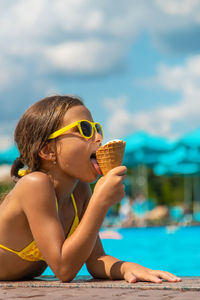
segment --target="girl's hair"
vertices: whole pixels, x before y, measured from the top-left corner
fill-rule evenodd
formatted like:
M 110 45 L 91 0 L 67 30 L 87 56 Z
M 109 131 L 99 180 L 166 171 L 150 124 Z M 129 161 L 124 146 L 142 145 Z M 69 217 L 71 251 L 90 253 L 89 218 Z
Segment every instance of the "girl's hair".
M 34 104 L 23 114 L 16 127 L 14 135 L 14 138 L 20 152 L 20 156 L 14 162 L 11 169 L 11 175 L 14 181 L 18 181 L 20 177 L 18 174 L 19 169 L 26 166 L 30 172 L 40 170 L 40 158 L 38 153 L 48 141 L 48 138 L 51 133 L 59 129 L 65 114 L 68 109 L 74 106 L 84 105 L 81 99 L 77 97 L 73 96 L 65 95 L 64 96 L 58 95 L 53 96 L 47 97 L 39 101 Z

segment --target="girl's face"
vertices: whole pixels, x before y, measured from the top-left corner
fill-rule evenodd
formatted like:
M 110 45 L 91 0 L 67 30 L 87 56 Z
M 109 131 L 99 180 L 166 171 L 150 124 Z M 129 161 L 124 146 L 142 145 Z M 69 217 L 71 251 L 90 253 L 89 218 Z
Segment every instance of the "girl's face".
M 99 147 L 102 141 L 102 136 L 95 131 L 92 137 L 88 139 L 84 138 L 79 131 L 78 127 L 76 126 L 58 137 L 56 143 L 56 157 L 57 165 L 60 171 L 65 174 L 69 176 L 80 180 L 86 182 L 91 182 L 97 179 L 98 173 L 97 174 L 98 169 L 95 169 L 94 159 L 91 159 L 92 154 L 94 154 Z M 62 123 L 61 128 L 79 120 L 87 120 L 93 122 L 93 120 L 90 112 L 85 106 L 79 105 L 71 108 L 67 111 L 65 115 Z

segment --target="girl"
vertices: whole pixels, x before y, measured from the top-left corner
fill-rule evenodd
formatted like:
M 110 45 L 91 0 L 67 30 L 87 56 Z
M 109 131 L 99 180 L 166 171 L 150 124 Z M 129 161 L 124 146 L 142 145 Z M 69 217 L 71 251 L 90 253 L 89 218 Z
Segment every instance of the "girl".
M 107 175 L 100 178 L 96 185 L 92 196 L 88 183 L 95 181 L 101 172 L 95 159 L 95 152 L 101 144 L 103 136 L 103 131 L 101 125 L 93 121 L 90 111 L 86 108 L 80 99 L 70 96 L 51 96 L 36 103 L 25 112 L 18 123 L 15 132 L 15 138 L 20 154 L 19 158 L 14 162 L 11 171 L 11 175 L 17 183 L 5 198 L 0 207 L 0 280 L 15 280 L 30 279 L 41 274 L 48 264 L 60 281 L 71 281 L 85 262 L 91 275 L 97 278 L 124 279 L 129 282 L 135 282 L 140 280 L 160 283 L 163 279 L 174 282 L 181 279 L 167 272 L 151 270 L 134 263 L 120 261 L 104 252 L 98 233 L 106 213 L 111 205 L 120 201 L 124 195 L 124 187 L 122 182 L 126 172 L 126 167 L 122 166 L 113 169 Z M 20 170 L 25 166 L 27 170 Z

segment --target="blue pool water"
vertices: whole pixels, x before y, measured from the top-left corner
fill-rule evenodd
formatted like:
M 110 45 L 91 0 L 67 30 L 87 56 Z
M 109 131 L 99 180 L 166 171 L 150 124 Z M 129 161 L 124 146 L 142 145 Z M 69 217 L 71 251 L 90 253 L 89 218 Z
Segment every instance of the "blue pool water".
M 148 268 L 164 270 L 171 272 L 179 276 L 200 276 L 200 227 L 157 227 L 153 228 L 128 228 L 111 230 L 118 233 L 123 239 L 101 239 L 106 253 L 116 257 L 122 260 L 131 261 L 138 263 Z M 78 275 L 89 275 L 85 266 L 83 266 Z M 52 275 L 52 272 L 48 267 L 44 274 Z M 103 234 L 105 230 L 102 229 Z

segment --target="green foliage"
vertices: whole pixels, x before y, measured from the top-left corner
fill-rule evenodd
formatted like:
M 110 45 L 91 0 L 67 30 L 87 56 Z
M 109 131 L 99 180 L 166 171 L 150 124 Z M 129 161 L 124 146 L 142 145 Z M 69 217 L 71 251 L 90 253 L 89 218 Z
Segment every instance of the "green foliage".
M 183 203 L 184 199 L 184 178 L 180 176 L 176 175 L 167 177 L 168 176 L 157 176 L 151 171 L 153 170 L 149 170 L 148 173 L 148 194 L 149 198 L 153 199 L 156 204 L 161 205 L 166 205 L 168 206 L 175 205 Z
M 13 188 L 14 184 L 15 183 L 8 182 L 10 183 L 4 182 L 6 183 L 0 183 L 0 198 L 1 200 L 4 196 L 5 195 Z

